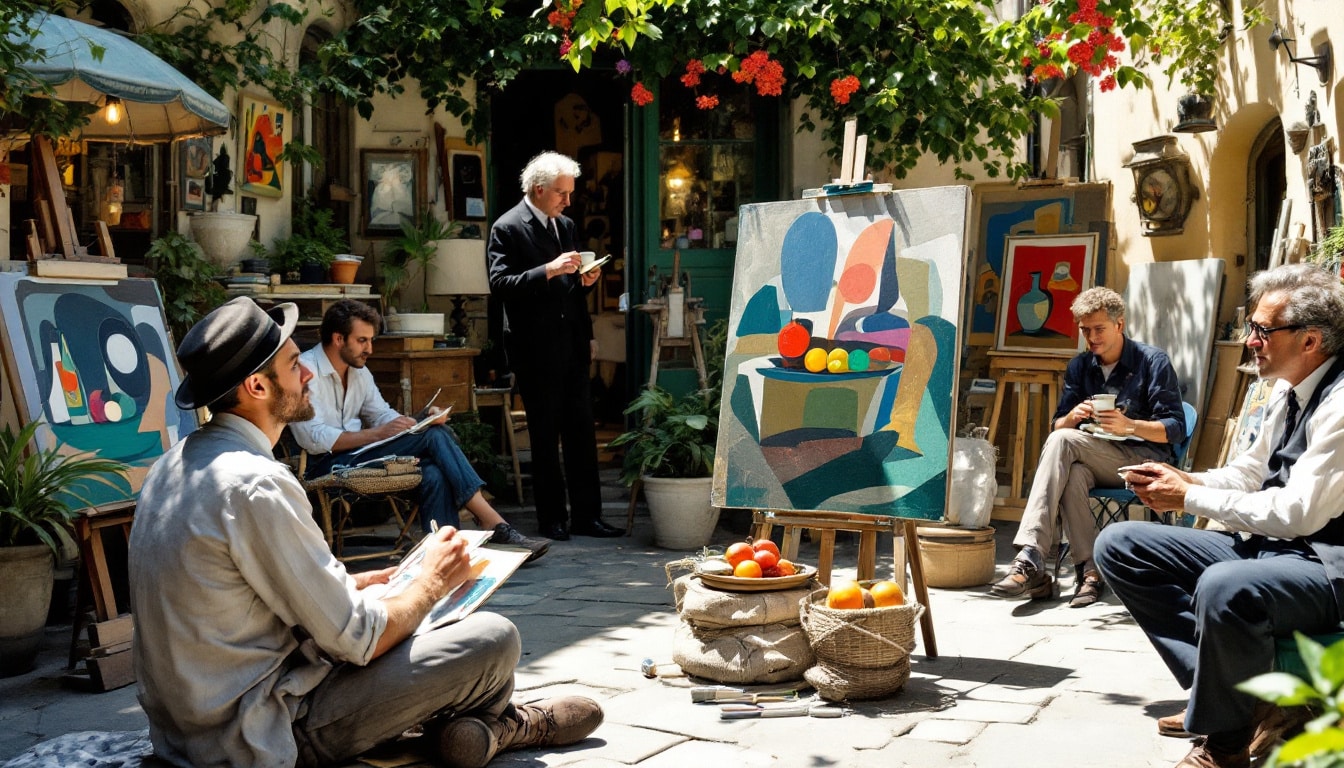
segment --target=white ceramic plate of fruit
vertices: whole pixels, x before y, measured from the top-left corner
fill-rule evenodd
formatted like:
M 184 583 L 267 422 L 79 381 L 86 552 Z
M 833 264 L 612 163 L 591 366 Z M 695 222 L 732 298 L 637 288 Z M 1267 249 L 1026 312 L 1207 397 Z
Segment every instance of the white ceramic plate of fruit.
M 816 567 L 799 564 L 795 564 L 796 573 L 787 576 L 750 578 L 706 573 L 699 573 L 699 577 L 705 585 L 719 590 L 742 592 L 757 592 L 783 590 L 799 587 L 807 583 L 816 573 Z

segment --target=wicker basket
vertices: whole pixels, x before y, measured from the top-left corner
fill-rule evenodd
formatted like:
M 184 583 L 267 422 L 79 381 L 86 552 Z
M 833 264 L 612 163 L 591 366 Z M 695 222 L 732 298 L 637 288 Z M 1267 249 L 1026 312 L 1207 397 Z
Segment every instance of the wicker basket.
M 805 680 L 814 687 L 822 698 L 831 701 L 850 701 L 886 698 L 902 689 L 910 677 L 909 657 L 905 656 L 893 666 L 885 669 L 871 669 L 826 663 L 819 663 L 809 668 L 804 674 Z
M 918 531 L 918 542 L 923 564 L 926 584 L 933 587 L 946 588 L 960 588 L 981 586 L 992 581 L 995 570 L 995 545 L 993 528 L 973 529 L 963 529 L 920 527 Z
M 393 456 L 376 466 L 341 468 L 322 476 L 306 481 L 305 486 L 307 490 L 330 489 L 347 489 L 362 495 L 368 495 L 405 492 L 415 488 L 419 485 L 422 477 L 417 458 Z
M 818 590 L 800 601 L 800 622 L 819 661 L 828 664 L 867 669 L 884 669 L 893 667 L 908 657 L 915 647 L 915 625 L 925 609 L 917 603 L 886 607 L 842 610 L 828 608 L 825 604 L 827 590 Z M 867 587 L 870 582 L 860 582 Z

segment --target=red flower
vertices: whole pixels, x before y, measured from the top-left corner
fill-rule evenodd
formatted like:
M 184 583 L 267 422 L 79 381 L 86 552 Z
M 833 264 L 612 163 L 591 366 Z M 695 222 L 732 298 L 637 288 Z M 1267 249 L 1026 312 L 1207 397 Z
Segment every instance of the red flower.
M 743 59 L 740 64 L 739 70 L 731 75 L 734 82 L 745 83 L 755 83 L 759 94 L 765 96 L 777 96 L 782 94 L 782 86 L 785 81 L 782 65 L 775 61 L 770 60 L 768 52 L 759 49 Z
M 843 78 L 838 78 L 832 81 L 830 85 L 830 90 L 834 101 L 840 105 L 848 104 L 852 95 L 857 92 L 860 86 L 859 80 L 856 76 L 851 74 Z M 1024 63 L 1024 67 L 1029 64 Z
M 698 96 L 696 100 L 696 106 L 702 110 L 709 110 L 718 106 L 719 100 L 717 96 L 713 95 L 709 95 L 705 96 Z
M 1107 92 L 1113 90 L 1117 87 L 1117 82 L 1114 75 L 1108 75 L 1102 79 L 1099 86 L 1102 92 Z
M 572 47 L 572 43 L 568 36 L 569 35 L 564 35 L 561 42 L 559 49 L 560 56 L 563 57 L 567 55 Z
M 683 85 L 688 88 L 693 88 L 699 85 L 701 81 L 701 74 L 705 73 L 705 68 L 702 62 L 697 59 L 693 59 L 686 64 L 686 72 L 680 79 Z
M 653 94 L 644 86 L 642 82 L 636 82 L 631 91 L 631 98 L 634 103 L 639 106 L 645 106 L 654 100 Z

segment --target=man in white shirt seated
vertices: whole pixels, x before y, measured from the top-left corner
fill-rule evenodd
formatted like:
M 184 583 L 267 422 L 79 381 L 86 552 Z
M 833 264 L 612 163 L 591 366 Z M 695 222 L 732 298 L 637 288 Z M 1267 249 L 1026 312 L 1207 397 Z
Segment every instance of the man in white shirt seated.
M 1165 464 L 1146 462 L 1121 473 L 1143 503 L 1156 511 L 1180 510 L 1221 523 L 1228 530 L 1216 531 L 1127 522 L 1106 527 L 1096 543 L 1096 564 L 1182 686 L 1191 691 L 1186 712 L 1159 720 L 1159 732 L 1171 736 L 1205 735 L 1177 768 L 1245 768 L 1253 757 L 1264 757 L 1283 734 L 1304 721 L 1300 714 L 1261 703 L 1234 686 L 1272 668 L 1276 636 L 1336 631 L 1344 610 L 1344 475 L 1340 470 L 1344 438 L 1344 294 L 1337 276 L 1301 263 L 1257 274 L 1250 282 L 1246 346 L 1252 350 L 1261 378 L 1279 378 L 1267 407 L 1262 429 L 1248 450 L 1218 469 L 1190 474 Z
M 306 474 L 311 478 L 329 473 L 333 467 L 352 465 L 387 456 L 418 456 L 422 473 L 420 492 L 421 522 L 427 532 L 432 522 L 455 527 L 460 526 L 459 509 L 466 508 L 484 530 L 494 530 L 490 543 L 525 547 L 531 551 L 529 562 L 543 556 L 551 544 L 550 539 L 524 536 L 501 517 L 480 492 L 485 485 L 444 425 L 449 413 L 431 406 L 428 415 L 442 413 L 442 419 L 414 434 L 405 435 L 360 453 L 351 453 L 363 446 L 395 436 L 416 424 L 416 420 L 398 413 L 382 397 L 366 364 L 382 317 L 369 305 L 348 299 L 337 302 L 326 311 L 320 329 L 321 344 L 303 352 L 301 360 L 314 375 L 310 386 L 314 417 L 289 426 L 297 442 L 312 455 Z
M 463 538 L 450 526 L 429 535 L 420 574 L 394 597 L 374 597 L 368 587 L 388 581 L 394 568 L 351 575 L 328 548 L 300 482 L 271 452 L 287 423 L 312 417 L 307 385 L 311 376 L 290 336 L 297 322 L 297 307 L 284 303 L 265 313 L 249 298 L 239 297 L 212 312 L 185 335 L 177 354 L 185 375 L 174 400 L 182 409 L 211 408 L 212 421 L 176 444 L 155 463 L 143 484 L 129 544 L 138 692 L 157 757 L 175 766 L 337 766 L 420 723 L 433 759 L 458 768 L 482 768 L 501 750 L 572 744 L 588 736 L 603 720 L 598 703 L 582 697 L 564 697 L 515 706 L 511 701 L 521 644 L 512 622 L 480 610 L 453 624 L 414 634 L 433 606 L 470 577 L 470 558 Z

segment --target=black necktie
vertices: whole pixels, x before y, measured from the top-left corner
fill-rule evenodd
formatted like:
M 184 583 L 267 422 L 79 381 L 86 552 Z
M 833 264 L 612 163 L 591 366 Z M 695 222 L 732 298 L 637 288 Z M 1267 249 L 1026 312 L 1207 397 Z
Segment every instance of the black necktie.
M 558 244 L 560 241 L 560 236 L 558 230 L 558 224 L 554 218 L 548 219 L 550 232 Z
M 1268 473 L 1262 484 L 1262 489 L 1285 486 L 1293 465 L 1305 448 L 1305 439 L 1294 443 L 1294 434 L 1297 428 L 1300 414 L 1300 406 L 1294 390 L 1290 389 L 1287 394 L 1287 400 L 1283 430 L 1268 460 L 1267 467 Z

